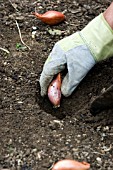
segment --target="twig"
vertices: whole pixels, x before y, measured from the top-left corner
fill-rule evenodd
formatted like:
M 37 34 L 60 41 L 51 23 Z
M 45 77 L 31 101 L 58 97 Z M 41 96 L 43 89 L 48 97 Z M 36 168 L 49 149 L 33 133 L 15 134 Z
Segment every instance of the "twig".
M 18 22 L 15 20 L 18 30 L 20 38 L 21 41 L 23 45 L 24 45 L 30 50 L 31 50 L 29 46 L 25 44 L 23 40 L 22 39 L 21 31 L 20 30 Z
M 14 5 L 13 4 L 11 0 L 9 0 L 9 1 L 14 9 L 17 11 L 18 11 Z
M 35 8 L 35 14 L 37 11 L 35 6 Z
M 97 152 L 93 151 L 92 153 L 102 155 L 106 155 L 98 152 Z
M 10 52 L 8 50 L 1 47 L 0 46 L 0 50 L 4 51 L 9 54 Z

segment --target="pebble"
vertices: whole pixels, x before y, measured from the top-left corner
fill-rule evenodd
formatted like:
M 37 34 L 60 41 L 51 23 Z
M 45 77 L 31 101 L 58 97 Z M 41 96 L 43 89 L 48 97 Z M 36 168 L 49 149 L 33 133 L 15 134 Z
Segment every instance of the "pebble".
M 101 158 L 99 157 L 96 158 L 96 159 L 99 164 L 103 163 L 102 162 Z
M 37 29 L 37 27 L 36 26 L 32 26 L 32 31 L 36 31 Z
M 32 31 L 32 38 L 35 38 L 36 32 L 37 31 Z
M 12 139 L 10 139 L 8 143 L 8 145 L 11 145 L 12 143 Z
M 103 131 L 109 131 L 109 127 L 107 126 L 106 125 L 103 129 Z

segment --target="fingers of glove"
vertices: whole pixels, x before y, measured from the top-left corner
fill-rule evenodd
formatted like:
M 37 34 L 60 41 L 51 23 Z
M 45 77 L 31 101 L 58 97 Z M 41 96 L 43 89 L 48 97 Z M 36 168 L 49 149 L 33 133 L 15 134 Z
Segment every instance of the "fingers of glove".
M 41 96 L 43 96 L 47 94 L 47 91 L 49 84 L 53 78 L 54 76 L 55 75 L 63 70 L 64 70 L 66 61 L 64 51 L 63 53 L 63 49 L 62 51 L 61 48 L 56 44 L 53 49 L 49 57 L 45 63 L 43 69 L 42 73 L 41 74 L 40 80 L 39 81 L 41 89 Z
M 67 62 L 67 66 L 68 72 L 66 76 L 64 78 L 62 82 L 61 90 L 63 95 L 66 97 L 67 97 L 72 94 L 72 93 L 81 81 L 86 75 L 90 69 L 94 66 L 95 62 L 88 48 L 84 45 L 82 46 L 76 47 L 76 48 L 70 51 L 66 54 Z
M 67 74 L 64 78 L 62 82 L 61 90 L 62 94 L 66 97 L 70 96 L 75 89 L 79 83 L 79 80 L 78 83 L 76 79 L 76 82 L 74 79 L 70 79 L 73 77 L 70 78 L 68 72 Z
M 47 94 L 47 90 L 49 86 L 50 83 L 54 77 L 54 76 L 66 68 L 65 67 L 64 64 L 61 68 L 61 66 L 56 68 L 57 69 L 53 70 L 52 74 L 45 74 L 44 70 L 41 74 L 39 82 L 40 83 L 41 91 L 41 96 L 45 96 Z M 52 72 L 52 69 L 51 70 Z
M 76 63 L 76 69 L 72 71 L 73 70 L 69 70 L 69 71 L 65 77 L 64 78 L 62 82 L 61 90 L 62 94 L 66 97 L 70 96 L 72 93 L 76 88 L 82 80 L 86 75 L 90 69 L 84 68 L 78 63 Z
M 54 75 L 63 70 L 64 68 L 64 66 L 66 62 L 65 56 L 65 52 L 62 50 L 58 44 L 57 42 L 55 45 L 56 46 L 54 46 L 52 51 L 46 61 L 44 65 L 43 70 L 45 73 L 45 74 L 49 76 L 50 75 Z
M 44 97 L 47 93 L 47 89 L 49 85 L 53 78 L 53 76 L 45 76 L 47 75 L 43 73 L 45 72 L 43 72 L 40 77 L 40 81 L 39 81 L 41 89 L 41 96 Z

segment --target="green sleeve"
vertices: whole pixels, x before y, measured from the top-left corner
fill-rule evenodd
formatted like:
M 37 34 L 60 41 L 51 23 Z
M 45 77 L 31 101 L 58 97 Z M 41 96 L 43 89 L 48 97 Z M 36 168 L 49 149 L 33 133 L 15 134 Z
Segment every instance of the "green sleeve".
M 113 56 L 113 31 L 105 19 L 103 15 L 104 14 L 101 14 L 94 19 L 81 31 L 80 30 L 80 35 L 85 43 L 89 48 L 94 58 L 97 62 L 108 58 L 112 56 Z

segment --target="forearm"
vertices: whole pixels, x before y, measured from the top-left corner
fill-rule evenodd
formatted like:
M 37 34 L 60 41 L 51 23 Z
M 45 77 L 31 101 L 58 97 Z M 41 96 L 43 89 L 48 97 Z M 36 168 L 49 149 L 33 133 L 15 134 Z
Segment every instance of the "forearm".
M 113 1 L 110 6 L 107 8 L 103 14 L 103 15 L 105 19 L 113 30 Z

